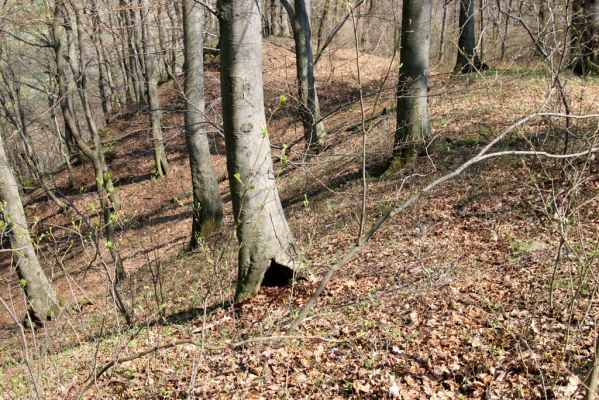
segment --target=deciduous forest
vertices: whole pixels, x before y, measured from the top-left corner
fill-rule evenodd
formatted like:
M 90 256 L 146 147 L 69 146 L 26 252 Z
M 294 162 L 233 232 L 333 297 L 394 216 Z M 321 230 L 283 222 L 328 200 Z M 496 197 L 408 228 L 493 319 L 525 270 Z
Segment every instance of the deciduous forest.
M 0 399 L 599 399 L 599 0 L 1 0 L 0 11 Z

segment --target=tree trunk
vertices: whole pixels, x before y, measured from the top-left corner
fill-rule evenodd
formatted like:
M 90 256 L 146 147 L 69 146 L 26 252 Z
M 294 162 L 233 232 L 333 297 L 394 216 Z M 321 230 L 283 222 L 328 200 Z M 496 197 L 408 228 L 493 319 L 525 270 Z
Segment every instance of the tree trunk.
M 192 231 L 190 247 L 195 249 L 199 238 L 219 229 L 222 225 L 223 217 L 223 209 L 218 186 L 213 167 L 207 134 L 205 128 L 204 84 L 203 67 L 203 29 L 204 23 L 202 6 L 192 0 L 185 0 L 183 4 L 184 21 L 185 93 L 186 104 L 185 119 L 186 135 L 190 161 L 193 192 L 193 212 Z
M 481 62 L 475 52 L 476 43 L 475 34 L 474 0 L 460 0 L 459 24 L 460 28 L 459 32 L 457 61 L 454 70 L 455 73 L 469 73 L 481 70 L 489 68 Z
M 432 11 L 432 0 L 419 1 L 415 0 L 403 0 L 403 7 L 399 78 L 397 86 L 397 122 L 395 134 L 394 159 L 391 166 L 392 170 L 398 169 L 412 162 L 417 148 L 416 143 L 420 143 L 424 139 L 430 138 L 431 134 L 427 100 L 428 96 L 429 60 Z
M 304 130 L 304 138 L 306 142 L 307 150 L 307 154 L 314 154 L 321 151 L 327 135 L 324 124 L 320 119 L 320 110 L 314 73 L 314 58 L 311 39 L 311 9 L 310 0 L 295 0 L 293 9 L 287 0 L 283 1 L 291 23 L 295 45 L 296 57 L 296 72 L 298 84 L 298 97 L 300 101 L 300 113 Z
M 449 0 L 443 0 L 443 11 L 441 24 L 441 28 L 439 46 L 439 51 L 437 59 L 438 64 L 442 61 L 443 55 L 445 51 L 445 35 L 447 15 L 448 1 Z
M 60 311 L 61 303 L 49 280 L 43 271 L 37 257 L 29 231 L 17 184 L 8 162 L 2 137 L 0 135 L 0 198 L 4 203 L 1 210 L 5 225 L 9 233 L 13 258 L 19 278 L 27 300 L 28 311 L 34 321 L 39 322 L 57 317 Z
M 262 65 L 261 20 L 258 6 L 254 0 L 218 0 L 218 7 L 220 14 L 221 74 L 222 105 L 229 180 L 238 240 L 240 244 L 238 263 L 238 273 L 236 300 L 243 300 L 257 293 L 262 283 L 288 283 L 301 264 L 298 260 L 293 237 L 289 229 L 279 197 L 271 155 L 264 108 Z
M 505 19 L 504 31 L 502 36 L 501 47 L 500 60 L 505 61 L 507 54 L 507 38 L 509 29 L 510 17 L 511 16 L 507 15 L 506 14 Z M 509 15 L 512 11 L 512 0 L 509 0 L 509 2 L 507 8 L 507 12 Z
M 144 54 L 146 79 L 148 103 L 149 105 L 149 115 L 153 140 L 153 144 L 156 170 L 156 176 L 161 178 L 168 174 L 169 168 L 163 141 L 161 122 L 161 107 L 157 89 L 158 83 L 158 78 L 155 52 L 157 47 L 152 44 L 152 40 L 150 28 L 150 22 L 151 16 L 148 6 L 148 0 L 140 0 L 142 9 L 142 38 Z
M 316 48 L 318 52 L 319 51 L 321 47 L 321 43 L 323 39 L 324 31 L 325 26 L 327 22 L 330 9 L 330 6 L 331 0 L 324 0 L 323 10 L 322 13 L 321 17 L 319 21 L 317 33 L 317 44 Z
M 174 6 L 172 7 L 167 2 L 167 13 L 170 23 L 170 40 L 171 42 L 169 52 L 169 60 L 171 72 L 174 78 L 176 77 L 177 71 L 177 51 L 178 40 L 177 27 L 178 22 L 175 14 L 176 10 Z
M 484 59 L 484 21 L 484 16 L 485 0 L 479 0 L 479 32 L 480 42 L 479 46 L 480 50 L 479 52 L 481 60 L 482 59 Z
M 573 9 L 572 26 L 573 45 L 571 67 L 574 73 L 581 75 L 595 74 L 599 73 L 599 0 L 575 0 L 572 5 Z

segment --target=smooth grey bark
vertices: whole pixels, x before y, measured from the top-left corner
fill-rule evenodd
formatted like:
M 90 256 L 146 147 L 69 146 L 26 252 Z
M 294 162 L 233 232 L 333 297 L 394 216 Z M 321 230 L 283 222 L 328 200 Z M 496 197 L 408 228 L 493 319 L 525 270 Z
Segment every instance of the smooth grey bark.
M 43 271 L 37 257 L 29 231 L 17 184 L 5 153 L 3 140 L 0 135 L 0 188 L 1 212 L 10 238 L 12 254 L 18 275 L 27 300 L 28 311 L 34 321 L 39 322 L 57 317 L 61 306 L 61 302 L 47 277 Z
M 459 28 L 458 51 L 456 65 L 453 72 L 460 73 L 470 73 L 479 70 L 483 70 L 489 68 L 481 62 L 475 51 L 476 46 L 474 8 L 474 0 L 460 0 L 459 15 Z
M 291 23 L 295 45 L 296 57 L 296 72 L 298 84 L 298 97 L 300 101 L 300 113 L 304 130 L 304 138 L 306 142 L 307 149 L 307 153 L 317 153 L 321 150 L 327 135 L 327 133 L 321 118 L 314 71 L 314 56 L 312 47 L 311 16 L 311 5 L 310 0 L 294 0 L 294 7 L 286 0 L 281 0 L 289 16 Z
M 163 141 L 161 122 L 161 107 L 157 89 L 158 85 L 158 74 L 156 58 L 156 47 L 153 43 L 150 28 L 151 13 L 149 11 L 148 0 L 140 0 L 142 12 L 142 39 L 145 64 L 146 86 L 149 109 L 149 117 L 151 126 L 156 172 L 156 176 L 161 178 L 168 174 L 169 168 Z
M 581 75 L 595 74 L 599 73 L 599 0 L 574 0 L 572 5 L 573 9 L 572 24 L 572 30 L 573 42 L 571 67 L 574 73 Z
M 228 172 L 237 236 L 240 245 L 238 259 L 238 272 L 236 300 L 243 300 L 257 293 L 264 279 L 270 283 L 287 283 L 300 266 L 295 244 L 284 214 L 276 184 L 276 177 L 272 162 L 264 108 L 262 61 L 261 15 L 257 3 L 252 0 L 219 0 L 221 61 L 221 81 L 223 122 L 226 146 Z
M 205 127 L 204 76 L 203 71 L 203 32 L 204 22 L 202 6 L 193 0 L 184 0 L 183 5 L 184 52 L 185 58 L 185 98 L 186 102 L 185 121 L 186 136 L 189 155 L 192 181 L 193 205 L 192 233 L 189 247 L 193 248 L 197 246 L 199 238 L 221 228 L 223 221 L 223 208 L 218 185 L 213 166 L 208 139 Z
M 398 169 L 413 161 L 418 144 L 431 136 L 431 128 L 429 119 L 428 102 L 429 60 L 432 10 L 432 0 L 403 0 L 399 79 L 397 86 L 397 116 L 395 136 L 394 158 L 390 169 Z

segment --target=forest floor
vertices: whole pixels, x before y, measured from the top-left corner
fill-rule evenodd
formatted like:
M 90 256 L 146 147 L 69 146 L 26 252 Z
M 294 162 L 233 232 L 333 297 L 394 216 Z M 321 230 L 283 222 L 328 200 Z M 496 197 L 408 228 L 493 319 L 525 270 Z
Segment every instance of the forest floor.
M 25 208 L 36 233 L 44 266 L 71 310 L 36 333 L 19 328 L 24 305 L 7 252 L 0 254 L 1 294 L 12 310 L 0 309 L 0 400 L 35 396 L 31 376 L 36 378 L 40 398 L 76 398 L 84 387 L 83 398 L 223 398 L 252 399 L 285 398 L 521 399 L 580 397 L 592 357 L 599 305 L 595 296 L 599 232 L 597 164 L 578 187 L 575 195 L 576 223 L 570 235 L 579 245 L 559 262 L 551 302 L 549 288 L 561 239 L 556 214 L 569 179 L 560 162 L 531 158 L 505 157 L 481 163 L 440 187 L 383 226 L 351 262 L 334 276 L 312 312 L 291 339 L 271 338 L 286 334 L 286 327 L 319 284 L 300 279 L 290 287 L 266 287 L 253 299 L 231 307 L 236 271 L 236 252 L 222 136 L 210 127 L 211 146 L 227 216 L 225 230 L 206 239 L 198 251 L 185 251 L 191 227 L 190 173 L 186 153 L 179 80 L 160 87 L 170 175 L 161 181 L 153 178 L 153 157 L 147 115 L 136 111 L 116 115 L 105 134 L 106 149 L 123 207 L 119 219 L 118 243 L 129 277 L 122 290 L 126 301 L 135 314 L 135 325 L 128 328 L 118 316 L 105 272 L 111 268 L 106 251 L 97 252 L 89 239 L 98 208 L 90 166 L 85 163 L 56 175 L 56 185 L 74 207 L 63 214 L 38 191 L 28 197 Z M 281 196 L 292 231 L 312 271 L 319 277 L 354 245 L 359 231 L 362 195 L 360 110 L 355 53 L 350 49 L 336 49 L 318 65 L 320 101 L 330 135 L 325 152 L 309 161 L 302 161 L 301 127 L 295 120 L 294 56 L 287 41 L 265 43 L 264 74 L 271 140 Z M 389 156 L 393 141 L 394 112 L 367 123 L 367 227 L 395 203 L 474 156 L 482 147 L 518 119 L 553 106 L 545 101 L 549 86 L 542 67 L 511 65 L 479 75 L 456 77 L 433 73 L 430 109 L 435 138 L 411 170 L 375 178 L 377 167 Z M 396 61 L 364 53 L 360 57 L 366 114 L 393 106 Z M 538 118 L 498 144 L 497 150 L 526 150 L 531 143 L 559 153 L 563 135 L 548 119 Z M 566 77 L 573 114 L 597 112 L 599 81 Z M 206 90 L 208 115 L 216 126 L 220 124 L 218 61 L 207 63 Z M 581 251 L 591 271 L 577 293 L 571 282 L 581 275 L 576 249 Z M 138 353 L 178 341 L 182 343 L 137 357 Z M 128 356 L 97 377 L 92 377 L 109 362 Z M 290 99 L 281 105 L 280 94 Z M 576 122 L 581 129 L 594 127 Z

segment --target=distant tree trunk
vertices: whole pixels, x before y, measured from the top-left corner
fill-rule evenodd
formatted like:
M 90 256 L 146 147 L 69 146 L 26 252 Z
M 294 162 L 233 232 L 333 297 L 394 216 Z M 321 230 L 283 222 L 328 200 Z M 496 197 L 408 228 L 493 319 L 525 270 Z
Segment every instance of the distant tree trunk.
M 177 32 L 178 22 L 176 16 L 176 10 L 174 6 L 172 7 L 167 2 L 167 13 L 170 23 L 170 39 L 171 43 L 169 47 L 169 60 L 171 73 L 174 78 L 177 73 L 177 54 L 178 36 Z
M 285 217 L 276 184 L 264 109 L 262 69 L 262 54 L 260 10 L 254 0 L 218 0 L 218 7 L 220 14 L 221 74 L 222 105 L 229 180 L 238 240 L 240 244 L 238 260 L 238 273 L 236 300 L 241 301 L 257 293 L 262 283 L 288 283 L 301 264 L 296 260 L 296 247 Z
M 504 31 L 502 36 L 501 47 L 500 60 L 505 61 L 507 54 L 507 40 L 509 28 L 510 20 L 510 16 L 505 14 L 505 18 Z M 509 0 L 509 2 L 507 8 L 507 14 L 510 14 L 512 10 L 512 0 Z
M 98 83 L 100 94 L 101 107 L 104 115 L 104 121 L 107 126 L 110 122 L 110 115 L 109 98 L 107 89 L 108 81 L 108 69 L 107 60 L 103 59 L 103 54 L 100 50 L 100 42 L 102 41 L 100 29 L 101 22 L 99 14 L 97 9 L 95 0 L 91 0 L 92 28 L 91 38 L 96 54 L 98 74 Z
M 136 39 L 137 24 L 135 14 L 131 9 L 131 3 L 127 0 L 120 0 L 120 4 L 122 9 L 121 13 L 127 38 L 128 50 L 124 53 L 128 55 L 128 63 L 129 71 L 128 71 L 134 92 L 134 99 L 137 104 L 144 104 L 145 100 L 142 71 L 139 52 L 141 51 L 139 43 Z
M 321 47 L 321 43 L 323 39 L 324 31 L 325 26 L 327 22 L 329 14 L 331 0 L 324 0 L 323 10 L 322 13 L 321 17 L 319 21 L 317 33 L 317 47 L 316 45 L 317 52 Z
M 148 0 L 140 0 L 142 11 L 142 38 L 144 53 L 147 93 L 149 108 L 149 113 L 153 142 L 156 171 L 156 176 L 161 178 L 168 174 L 169 168 L 163 141 L 161 122 L 161 107 L 157 89 L 158 83 L 158 75 L 155 52 L 156 48 L 152 43 L 152 37 L 150 29 L 151 14 L 148 7 Z
M 447 15 L 448 1 L 450 0 L 443 0 L 443 11 L 441 24 L 441 28 L 439 44 L 439 54 L 438 52 L 437 62 L 439 63 L 442 61 L 443 55 L 445 51 L 445 35 Z
M 125 12 L 121 11 L 116 14 L 116 22 L 117 26 L 115 29 L 114 20 L 111 14 L 109 12 L 109 24 L 111 30 L 119 32 L 120 39 L 118 45 L 115 45 L 115 48 L 123 82 L 121 89 L 123 91 L 125 100 L 122 103 L 123 106 L 136 103 L 136 95 L 130 65 L 130 57 L 128 53 L 129 41 L 128 29 L 123 21 Z
M 294 38 L 296 55 L 296 70 L 298 85 L 298 94 L 301 109 L 300 112 L 304 129 L 304 138 L 306 142 L 307 150 L 308 155 L 320 152 L 327 135 L 324 124 L 320 119 L 320 110 L 314 73 L 314 59 L 311 36 L 311 9 L 310 0 L 295 0 L 293 8 L 287 0 L 282 0 L 290 19 Z
M 24 290 L 27 301 L 28 311 L 35 322 L 39 322 L 57 317 L 61 306 L 61 302 L 47 277 L 41 267 L 29 233 L 26 218 L 20 197 L 17 184 L 5 153 L 3 140 L 0 135 L 0 198 L 4 203 L 0 209 L 10 239 L 13 259 L 20 281 L 20 285 Z
M 432 0 L 403 0 L 403 7 L 399 78 L 397 86 L 397 122 L 395 134 L 394 159 L 390 166 L 391 170 L 399 169 L 412 162 L 416 153 L 417 143 L 432 136 L 427 103 L 428 96 L 429 62 L 432 9 Z
M 485 0 L 479 0 L 479 34 L 480 42 L 479 46 L 480 50 L 480 58 L 484 60 L 484 35 L 485 37 L 484 26 L 485 21 L 484 18 L 484 14 Z
M 158 0 L 157 5 L 157 14 L 154 20 L 156 24 L 158 32 L 158 39 L 159 57 L 160 63 L 156 63 L 157 68 L 161 63 L 164 67 L 164 75 L 159 73 L 159 81 L 166 81 L 170 76 L 174 76 L 174 73 L 169 70 L 171 65 L 167 55 L 168 51 L 175 43 L 168 44 L 166 35 L 164 29 L 163 23 L 164 17 L 163 5 L 162 0 Z M 162 68 L 158 68 L 160 73 L 162 70 Z
M 572 30 L 573 42 L 571 68 L 575 74 L 582 75 L 595 74 L 599 73 L 599 0 L 573 0 L 573 5 Z
M 205 128 L 203 56 L 203 30 L 204 22 L 202 8 L 195 0 L 183 0 L 184 25 L 185 87 L 186 110 L 185 115 L 185 122 L 187 142 L 190 160 L 193 192 L 193 212 L 192 231 L 190 247 L 194 248 L 199 244 L 197 239 L 221 228 L 223 219 L 223 209 L 217 181 L 212 164 L 209 143 Z
M 375 12 L 376 0 L 368 0 L 369 5 L 367 15 L 362 18 L 363 20 L 360 38 L 360 45 L 363 49 L 370 44 L 370 34 L 371 20 Z
M 489 68 L 481 62 L 475 51 L 476 46 L 475 31 L 474 8 L 474 0 L 460 0 L 459 27 L 458 51 L 456 65 L 453 72 L 460 73 L 470 73 L 479 70 L 484 70 Z

